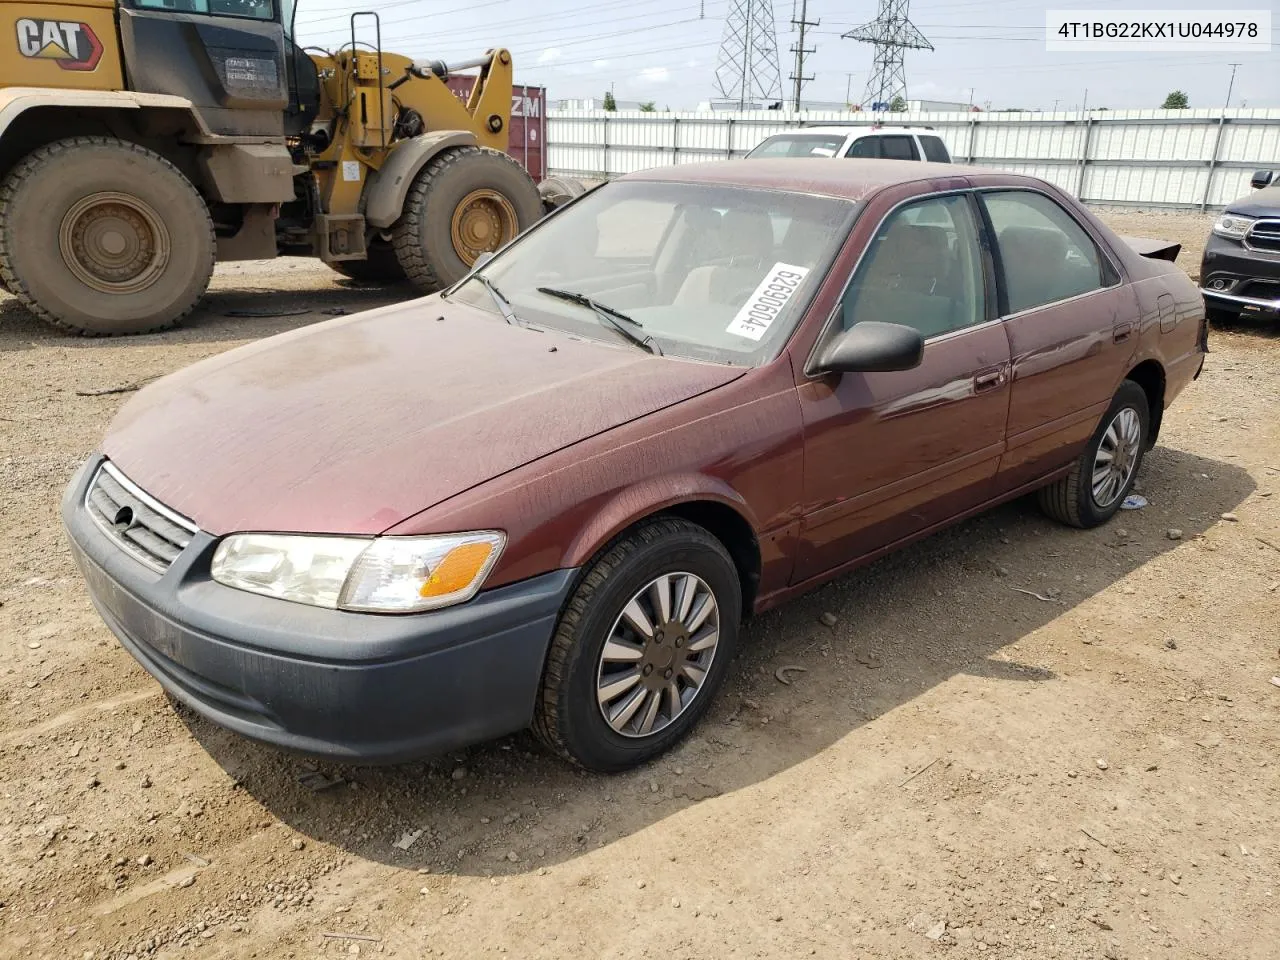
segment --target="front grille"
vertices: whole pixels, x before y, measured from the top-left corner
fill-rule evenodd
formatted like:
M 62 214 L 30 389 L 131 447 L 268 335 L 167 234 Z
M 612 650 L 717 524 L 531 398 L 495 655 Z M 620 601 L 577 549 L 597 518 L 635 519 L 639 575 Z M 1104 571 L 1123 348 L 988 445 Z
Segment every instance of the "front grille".
M 135 558 L 152 569 L 162 573 L 174 562 L 199 529 L 194 523 L 167 508 L 135 485 L 109 462 L 104 461 L 96 473 L 86 493 L 85 508 L 102 530 L 119 546 Z
M 1271 252 L 1280 252 L 1280 219 L 1263 219 L 1255 222 L 1246 235 L 1245 240 L 1246 245 L 1255 250 Z

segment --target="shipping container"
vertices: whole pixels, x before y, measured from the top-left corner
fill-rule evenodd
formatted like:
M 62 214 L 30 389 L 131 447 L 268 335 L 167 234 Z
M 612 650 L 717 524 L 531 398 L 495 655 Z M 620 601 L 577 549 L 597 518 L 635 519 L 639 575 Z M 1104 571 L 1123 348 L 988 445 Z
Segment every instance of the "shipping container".
M 547 108 L 545 87 L 514 85 L 513 89 L 508 154 L 521 163 L 536 182 L 540 183 L 547 176 L 545 142 Z M 465 103 L 475 83 L 475 76 L 459 74 L 449 76 L 446 81 L 451 90 Z

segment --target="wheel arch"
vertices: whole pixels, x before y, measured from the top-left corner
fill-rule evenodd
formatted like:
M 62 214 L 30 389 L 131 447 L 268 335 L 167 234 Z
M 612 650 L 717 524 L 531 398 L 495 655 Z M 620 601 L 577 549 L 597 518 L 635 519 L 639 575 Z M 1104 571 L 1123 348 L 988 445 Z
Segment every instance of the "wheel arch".
M 418 175 L 429 162 L 444 151 L 458 147 L 478 145 L 474 133 L 466 131 L 438 131 L 401 141 L 396 145 L 380 168 L 369 176 L 364 193 L 364 211 L 367 224 L 377 228 L 388 228 L 400 218 L 408 193 Z
M 665 478 L 627 489 L 614 497 L 580 530 L 565 552 L 563 564 L 588 570 L 595 559 L 606 551 L 618 540 L 642 524 L 664 517 L 678 517 L 706 529 L 725 547 L 737 569 L 741 581 L 744 618 L 752 612 L 761 576 L 762 556 L 756 524 L 747 503 L 726 484 L 713 478 L 692 475 Z
M 160 154 L 191 176 L 198 146 L 179 144 L 180 136 L 211 137 L 210 133 L 191 102 L 181 97 L 120 91 L 88 91 L 17 88 L 0 92 L 0 179 L 23 157 L 50 142 L 76 136 L 110 136 L 140 144 Z
M 1153 358 L 1147 358 L 1133 366 L 1125 376 L 1125 380 L 1130 380 L 1138 384 L 1147 396 L 1150 431 L 1147 443 L 1147 449 L 1155 447 L 1163 417 L 1166 382 L 1165 370 L 1159 361 Z

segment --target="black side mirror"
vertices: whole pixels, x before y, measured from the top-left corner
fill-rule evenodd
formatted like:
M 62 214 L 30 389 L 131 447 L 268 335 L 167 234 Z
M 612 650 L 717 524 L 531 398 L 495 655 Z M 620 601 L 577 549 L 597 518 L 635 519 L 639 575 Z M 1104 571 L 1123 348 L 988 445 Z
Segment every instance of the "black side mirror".
M 864 320 L 835 337 L 820 354 L 816 363 L 816 371 L 824 373 L 882 372 L 912 369 L 921 363 L 924 345 L 920 333 L 913 328 L 898 324 Z
M 1268 170 L 1255 171 L 1251 179 L 1251 186 L 1255 189 L 1264 189 L 1272 183 L 1274 175 L 1272 171 Z

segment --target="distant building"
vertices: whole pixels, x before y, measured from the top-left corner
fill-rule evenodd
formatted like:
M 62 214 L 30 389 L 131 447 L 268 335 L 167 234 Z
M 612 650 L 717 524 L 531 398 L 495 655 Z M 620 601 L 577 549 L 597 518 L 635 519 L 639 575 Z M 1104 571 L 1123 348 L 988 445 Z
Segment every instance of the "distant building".
M 909 112 L 970 112 L 972 105 L 962 102 L 941 101 L 933 100 L 907 100 L 907 107 Z
M 604 98 L 580 98 L 578 99 L 562 99 L 553 102 L 553 109 L 590 111 L 595 110 L 604 110 Z M 641 101 L 635 101 L 616 99 L 616 110 L 621 111 L 635 111 L 640 109 Z

